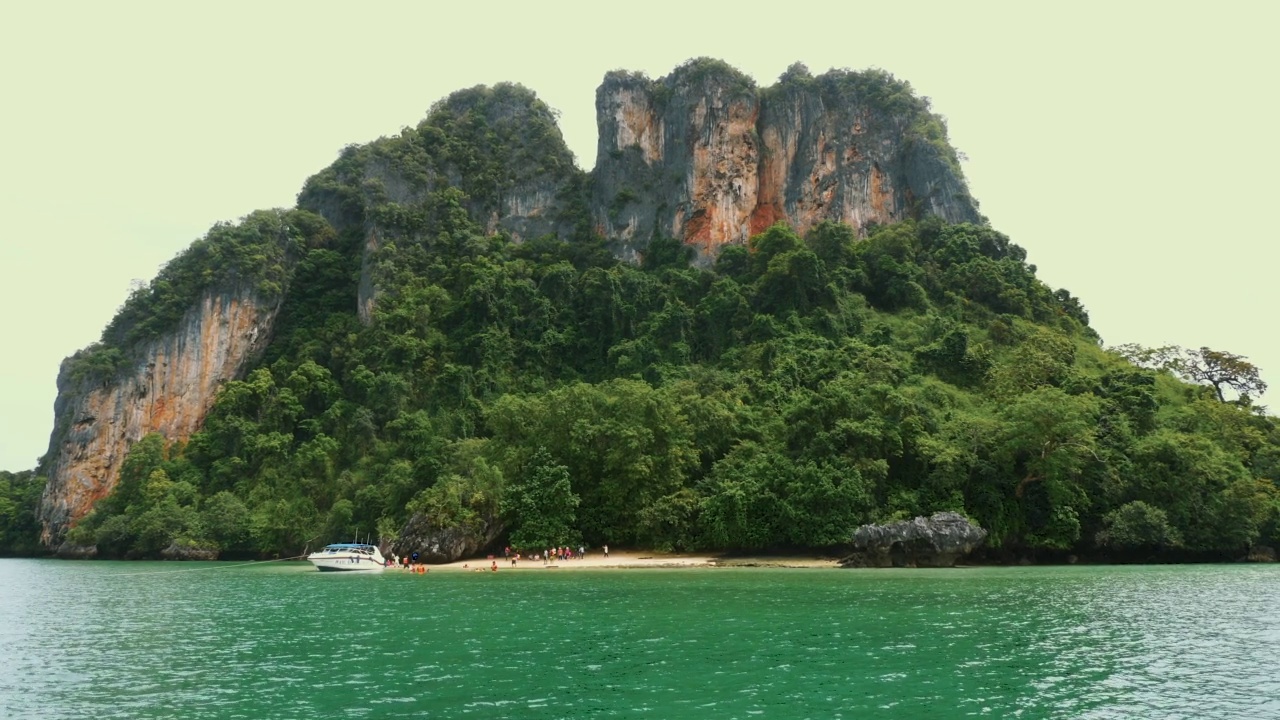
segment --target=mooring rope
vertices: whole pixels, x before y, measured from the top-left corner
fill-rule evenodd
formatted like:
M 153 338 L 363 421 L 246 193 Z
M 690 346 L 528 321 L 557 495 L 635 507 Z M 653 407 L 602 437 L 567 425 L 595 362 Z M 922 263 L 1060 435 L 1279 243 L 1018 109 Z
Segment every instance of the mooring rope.
M 221 565 L 214 567 L 207 567 L 191 568 L 176 570 L 161 570 L 140 572 L 122 573 L 115 573 L 110 575 L 110 577 L 119 577 L 164 574 L 171 574 L 202 571 L 221 570 L 252 565 L 263 565 L 276 562 L 289 561 L 305 559 L 306 555 L 283 558 L 278 558 L 262 561 L 252 561 L 227 565 Z

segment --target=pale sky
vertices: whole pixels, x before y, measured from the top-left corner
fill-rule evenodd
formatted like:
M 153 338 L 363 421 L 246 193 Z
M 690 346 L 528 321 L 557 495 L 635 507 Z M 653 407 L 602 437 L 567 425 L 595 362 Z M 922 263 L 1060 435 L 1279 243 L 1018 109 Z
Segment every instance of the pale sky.
M 59 361 L 97 338 L 136 280 L 145 280 L 212 225 L 263 208 L 292 206 L 305 179 L 333 161 L 340 149 L 418 124 L 432 103 L 456 89 L 505 81 L 522 82 L 560 113 L 562 133 L 584 169 L 593 166 L 596 143 L 594 92 L 606 70 L 624 68 L 660 77 L 691 56 L 719 57 L 768 86 L 795 60 L 817 73 L 832 67 L 880 67 L 908 81 L 948 119 L 951 141 L 969 158 L 964 167 L 972 192 L 995 227 L 1026 248 L 1043 281 L 1080 296 L 1106 343 L 1203 345 L 1248 356 L 1280 388 L 1280 345 L 1271 318 L 1279 256 L 1275 225 L 1263 217 L 1275 207 L 1280 148 L 1273 111 L 1280 60 L 1275 3 L 1215 3 L 1173 10 L 1172 3 L 985 3 L 931 2 L 708 4 L 643 1 L 627 3 L 430 3 L 218 2 L 194 10 L 175 2 L 5 3 L 0 9 L 0 344 L 0 469 L 31 469 L 48 444 Z

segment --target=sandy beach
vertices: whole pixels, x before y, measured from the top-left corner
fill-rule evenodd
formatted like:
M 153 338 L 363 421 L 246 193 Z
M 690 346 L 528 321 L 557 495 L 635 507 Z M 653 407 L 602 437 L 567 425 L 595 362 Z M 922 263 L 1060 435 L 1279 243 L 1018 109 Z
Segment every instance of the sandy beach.
M 698 554 L 663 553 L 642 550 L 612 549 L 608 557 L 598 550 L 588 552 L 584 558 L 544 563 L 540 560 L 521 558 L 515 567 L 499 554 L 492 558 L 480 557 L 445 564 L 428 566 L 430 571 L 442 572 L 490 570 L 494 561 L 500 570 L 535 571 L 568 571 L 588 569 L 683 568 L 754 567 L 837 568 L 836 559 L 798 556 L 773 556 L 751 557 Z

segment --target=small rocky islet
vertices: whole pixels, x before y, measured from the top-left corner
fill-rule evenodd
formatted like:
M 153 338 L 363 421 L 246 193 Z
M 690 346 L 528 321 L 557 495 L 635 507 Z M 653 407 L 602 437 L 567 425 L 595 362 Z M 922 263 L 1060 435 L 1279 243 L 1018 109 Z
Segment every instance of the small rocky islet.
M 430 550 L 442 562 L 503 546 L 620 546 L 740 552 L 837 547 L 855 550 L 847 565 L 950 565 L 971 552 L 977 560 L 1081 557 L 1192 559 L 1265 558 L 1277 539 L 1279 429 L 1251 400 L 1266 387 L 1248 360 L 1217 349 L 1103 347 L 1079 298 L 1040 282 L 1023 249 L 989 226 L 970 194 L 941 117 L 905 83 L 880 70 L 812 73 L 798 64 L 767 88 L 722 62 L 703 58 L 658 79 L 623 71 L 608 73 L 596 94 L 599 146 L 593 170 L 577 169 L 550 109 L 530 90 L 510 83 L 462 90 L 438 102 L 422 122 L 398 135 L 343 149 L 335 162 L 305 182 L 295 208 L 257 212 L 213 228 L 129 298 L 96 344 L 63 361 L 49 450 L 34 471 L 3 474 L 0 492 L 15 505 L 0 538 L 9 551 L 103 557 L 264 557 L 293 555 L 327 540 L 371 535 L 398 552 Z

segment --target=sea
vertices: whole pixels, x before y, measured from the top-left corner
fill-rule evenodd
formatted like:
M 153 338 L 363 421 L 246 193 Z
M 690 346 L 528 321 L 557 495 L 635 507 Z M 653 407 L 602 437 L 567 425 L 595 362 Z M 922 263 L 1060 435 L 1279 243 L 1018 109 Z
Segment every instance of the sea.
M 428 718 L 1083 718 L 1280 718 L 1280 565 L 1097 566 L 866 570 L 760 568 L 436 570 L 420 575 L 396 570 L 374 575 L 321 573 L 303 562 L 187 563 L 30 560 L 0 560 L 0 718 L 181 718 L 185 719 Z

